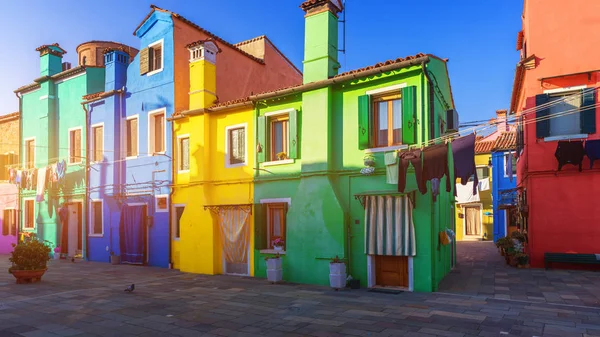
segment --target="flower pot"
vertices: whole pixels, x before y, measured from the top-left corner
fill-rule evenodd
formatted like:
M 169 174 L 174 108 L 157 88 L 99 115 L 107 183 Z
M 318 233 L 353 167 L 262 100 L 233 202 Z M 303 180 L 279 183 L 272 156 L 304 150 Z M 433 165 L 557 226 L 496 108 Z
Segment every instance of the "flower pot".
M 267 270 L 281 270 L 282 268 L 282 260 L 279 258 L 270 258 L 266 260 L 267 266 Z
M 279 252 L 283 251 L 283 246 L 274 246 L 274 251 Z
M 47 268 L 43 269 L 37 270 L 11 270 L 11 274 L 16 278 L 16 283 L 18 284 L 35 283 L 41 281 L 41 279 Z
M 503 248 L 501 248 L 500 251 L 501 256 L 505 256 L 505 252 Z
M 121 260 L 119 255 L 111 255 L 110 257 L 110 261 L 112 265 L 116 265 L 120 264 Z
M 277 283 L 282 281 L 282 272 L 283 274 L 281 259 L 279 258 L 270 258 L 266 260 L 267 264 L 267 278 L 269 282 L 273 283 Z
M 56 260 L 60 259 L 60 253 L 54 253 L 54 259 Z
M 346 267 L 345 263 L 330 263 L 330 286 L 336 290 L 342 288 L 346 287 Z

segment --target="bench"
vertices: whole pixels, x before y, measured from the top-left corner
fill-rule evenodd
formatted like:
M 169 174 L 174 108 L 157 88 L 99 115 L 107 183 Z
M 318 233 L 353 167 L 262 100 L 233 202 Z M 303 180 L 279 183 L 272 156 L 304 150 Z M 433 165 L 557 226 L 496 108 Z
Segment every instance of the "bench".
M 600 264 L 600 260 L 596 256 L 596 254 L 587 254 L 565 253 L 545 253 L 544 256 L 545 265 L 545 269 L 548 270 L 550 263 L 562 263 L 585 264 Z

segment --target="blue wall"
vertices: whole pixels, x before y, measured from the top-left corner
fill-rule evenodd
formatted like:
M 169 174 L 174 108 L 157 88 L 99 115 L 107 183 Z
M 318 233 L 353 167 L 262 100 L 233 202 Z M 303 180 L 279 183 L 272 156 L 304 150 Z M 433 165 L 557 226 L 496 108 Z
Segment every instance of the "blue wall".
M 500 191 L 516 188 L 516 182 L 517 180 L 516 175 L 511 179 L 505 175 L 505 167 L 504 156 L 510 152 L 507 151 L 501 151 L 497 152 L 493 152 L 492 155 L 493 174 L 492 185 L 493 210 L 494 224 L 494 241 L 497 241 L 498 239 L 507 235 L 506 230 L 506 211 L 499 209 L 500 199 Z

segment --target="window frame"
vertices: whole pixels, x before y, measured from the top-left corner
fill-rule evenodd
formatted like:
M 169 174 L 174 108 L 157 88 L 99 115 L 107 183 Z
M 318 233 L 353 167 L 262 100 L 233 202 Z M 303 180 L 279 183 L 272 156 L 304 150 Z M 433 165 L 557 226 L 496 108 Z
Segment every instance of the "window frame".
M 186 204 L 182 204 L 178 203 L 180 204 L 173 204 L 171 205 L 172 209 L 172 219 L 173 229 L 172 227 L 173 232 L 172 236 L 172 240 L 179 241 L 181 237 L 181 223 L 180 219 L 177 219 L 177 214 L 176 209 L 179 208 L 183 208 L 185 213 L 185 210 Z M 179 236 L 177 236 L 177 232 L 179 232 Z M 183 212 L 182 215 L 183 217 Z
M 23 218 L 22 231 L 26 232 L 30 232 L 35 231 L 36 228 L 35 203 L 36 205 L 35 198 L 31 197 L 29 198 L 23 198 L 23 214 L 24 214 Z M 27 223 L 28 208 L 27 204 L 30 202 L 31 204 L 32 209 L 33 207 L 32 215 L 33 219 L 32 220 L 32 226 L 30 227 L 26 227 Z
M 369 90 L 364 93 L 365 95 L 369 96 L 369 105 L 372 109 L 373 99 L 374 96 L 383 96 L 391 94 L 396 92 L 400 94 L 400 98 L 402 101 L 402 89 L 408 87 L 408 83 L 406 82 L 396 84 L 380 88 Z M 373 135 L 369 134 L 369 142 L 371 143 L 368 147 L 363 150 L 366 153 L 373 153 L 386 152 L 394 150 L 404 149 L 408 149 L 409 145 L 405 144 L 381 147 L 377 147 L 372 144 Z M 373 123 L 373 118 L 374 114 L 371 108 L 369 114 L 370 123 Z M 375 132 L 370 130 L 367 132 Z
M 12 221 L 14 221 L 14 223 L 12 227 L 8 227 L 8 234 L 5 236 L 17 236 L 18 231 L 18 209 L 15 207 L 5 207 L 2 211 L 2 221 L 3 227 L 6 223 L 6 219 L 5 216 L 4 216 L 6 212 L 12 213 Z M 12 233 L 11 231 L 12 228 Z
M 512 155 L 512 152 L 506 152 L 503 155 L 504 178 L 509 178 L 509 176 L 506 169 L 507 165 L 508 156 Z M 517 159 L 513 158 L 512 164 L 515 169 L 513 172 L 513 177 L 514 179 L 517 175 L 516 169 Z
M 180 173 L 188 173 L 190 172 L 191 160 L 191 151 L 190 135 L 188 134 L 183 134 L 185 135 L 181 135 L 177 136 L 177 172 Z M 186 169 L 182 169 L 183 160 L 182 159 L 183 155 L 182 154 L 182 140 L 185 140 L 183 139 L 188 139 L 188 168 Z
M 248 146 L 248 123 L 242 123 L 234 125 L 225 126 L 225 167 L 228 168 L 242 167 L 248 165 L 248 153 L 249 155 Z M 230 149 L 231 141 L 230 136 L 232 131 L 238 129 L 244 129 L 244 161 L 240 163 L 231 163 L 231 156 Z
M 165 213 L 169 212 L 169 194 L 156 194 L 154 197 L 154 212 L 157 213 Z M 158 204 L 158 200 L 162 198 L 165 198 L 166 200 L 166 207 L 163 209 L 159 209 Z
M 123 151 L 124 151 L 125 156 L 126 160 L 134 159 L 139 157 L 140 151 L 139 145 L 140 143 L 139 135 L 140 123 L 139 114 L 135 114 L 135 115 L 128 116 L 125 118 L 124 125 L 125 136 L 124 147 Z M 127 146 L 130 138 L 130 136 L 127 131 L 127 124 L 129 120 L 133 120 L 134 119 L 138 120 L 137 121 L 137 131 L 136 129 L 137 137 L 137 143 L 136 150 L 137 148 L 136 155 L 134 156 L 128 156 L 127 150 Z
M 269 205 L 280 205 L 287 204 L 287 209 L 283 217 L 284 225 L 283 232 L 283 236 L 284 244 L 283 251 L 279 253 L 285 254 L 286 249 L 287 245 L 287 211 L 288 213 L 291 206 L 291 198 L 275 198 L 273 199 L 261 199 L 259 203 L 267 206 L 265 207 L 266 213 L 266 217 L 267 225 L 266 227 L 267 233 L 265 233 L 267 242 L 267 249 L 262 249 L 260 253 L 270 253 L 274 251 L 274 248 L 272 244 L 271 234 L 272 230 L 272 226 L 270 214 Z
M 69 166 L 78 165 L 83 163 L 83 128 L 80 126 L 76 127 L 70 128 L 68 130 L 68 140 L 67 144 L 68 154 L 68 158 L 67 165 Z M 80 150 L 79 156 L 76 156 L 72 157 L 71 152 L 73 148 L 73 144 L 71 142 L 71 133 L 76 131 L 79 130 L 80 132 L 80 146 L 79 150 Z M 75 158 L 75 161 L 78 157 L 80 161 L 77 161 L 71 162 L 71 158 Z
M 37 150 L 36 143 L 36 137 L 27 137 L 29 138 L 24 138 L 25 149 L 24 150 L 25 156 L 23 157 L 24 161 L 24 167 L 27 169 L 35 168 L 36 166 L 36 148 Z M 33 143 L 33 151 L 32 155 L 33 159 L 31 162 L 31 166 L 29 160 L 28 162 L 29 147 L 28 142 L 29 142 L 32 141 Z
M 153 52 L 153 47 L 157 45 L 161 45 L 161 67 L 158 69 L 154 69 L 154 64 L 149 65 L 152 70 L 145 74 L 147 76 L 151 76 L 158 73 L 162 72 L 164 68 L 164 38 L 149 44 L 148 47 L 148 53 Z M 152 57 L 153 61 L 154 63 L 154 57 Z
M 89 204 L 90 208 L 89 215 L 89 221 L 88 236 L 91 237 L 103 237 L 104 235 L 104 206 L 103 199 L 97 199 L 91 198 Z M 94 230 L 95 212 L 93 207 L 94 203 L 100 203 L 101 205 L 100 211 L 101 213 L 101 233 L 95 233 Z
M 375 148 L 394 147 L 403 145 L 402 140 L 402 126 L 400 129 L 400 143 L 394 143 L 393 138 L 394 129 L 393 128 L 393 117 L 394 113 L 393 108 L 393 101 L 398 100 L 400 101 L 400 105 L 402 105 L 402 97 L 401 92 L 396 94 L 394 90 L 391 92 L 383 93 L 375 95 L 370 95 L 371 113 L 370 117 L 373 123 L 372 146 Z M 386 145 L 378 145 L 379 129 L 379 102 L 387 102 L 388 110 L 387 115 L 388 121 L 387 126 L 388 140 Z M 382 99 L 390 96 L 394 97 L 399 96 L 396 98 Z M 402 124 L 402 115 L 399 116 Z M 399 112 L 402 114 L 402 111 Z
M 90 139 L 91 158 L 90 163 L 101 163 L 104 158 L 104 147 L 105 139 L 104 126 L 104 122 L 93 124 L 90 127 L 91 136 Z M 96 160 L 96 156 L 98 149 L 96 148 L 97 144 L 96 145 L 95 129 L 97 129 L 98 128 L 102 128 L 102 150 L 101 148 L 102 154 L 102 160 L 98 161 Z
M 148 155 L 161 155 L 166 153 L 167 143 L 166 139 L 167 139 L 166 114 L 166 108 L 161 108 L 150 111 L 148 114 Z M 163 123 L 163 140 L 162 138 L 163 150 L 161 151 L 155 151 L 155 139 L 156 135 L 155 124 L 155 117 L 158 115 L 162 115 Z M 139 119 L 138 121 L 138 130 L 139 128 Z M 139 140 L 139 132 L 138 134 L 138 142 Z M 138 148 L 138 156 L 139 154 L 139 146 Z
M 580 85 L 578 86 L 573 86 L 569 87 L 552 89 L 544 90 L 542 94 L 548 94 L 550 97 L 555 96 L 564 96 L 577 95 L 581 93 L 577 92 L 587 88 L 587 85 Z M 549 131 L 550 136 L 543 138 L 544 142 L 575 139 L 588 139 L 588 134 L 583 133 L 563 135 L 551 135 L 551 118 L 549 118 Z M 581 110 L 581 105 L 578 109 Z M 550 112 L 548 116 L 551 116 Z M 573 113 L 572 115 L 577 115 Z

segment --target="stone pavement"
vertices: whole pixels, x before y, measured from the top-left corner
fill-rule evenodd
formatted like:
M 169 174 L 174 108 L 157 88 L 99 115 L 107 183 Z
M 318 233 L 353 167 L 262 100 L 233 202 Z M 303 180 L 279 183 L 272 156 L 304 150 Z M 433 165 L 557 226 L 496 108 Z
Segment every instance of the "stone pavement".
M 272 285 L 262 279 L 222 276 L 191 275 L 164 269 L 83 262 L 52 261 L 41 283 L 17 286 L 11 274 L 0 272 L 0 336 L 260 336 L 552 336 L 600 336 L 600 308 L 510 300 L 479 296 L 438 293 L 429 294 L 403 293 L 396 295 L 373 293 L 362 290 L 334 291 L 326 287 L 284 284 Z M 132 282 L 136 284 L 136 291 L 128 295 L 122 290 Z M 0 269 L 8 266 L 7 258 L 0 255 Z
M 463 241 L 457 243 L 457 267 L 440 284 L 439 292 L 445 292 L 487 297 L 498 299 L 505 299 L 600 307 L 600 272 L 595 271 L 567 270 L 519 269 L 506 265 L 503 257 L 498 253 L 497 249 L 491 241 Z

